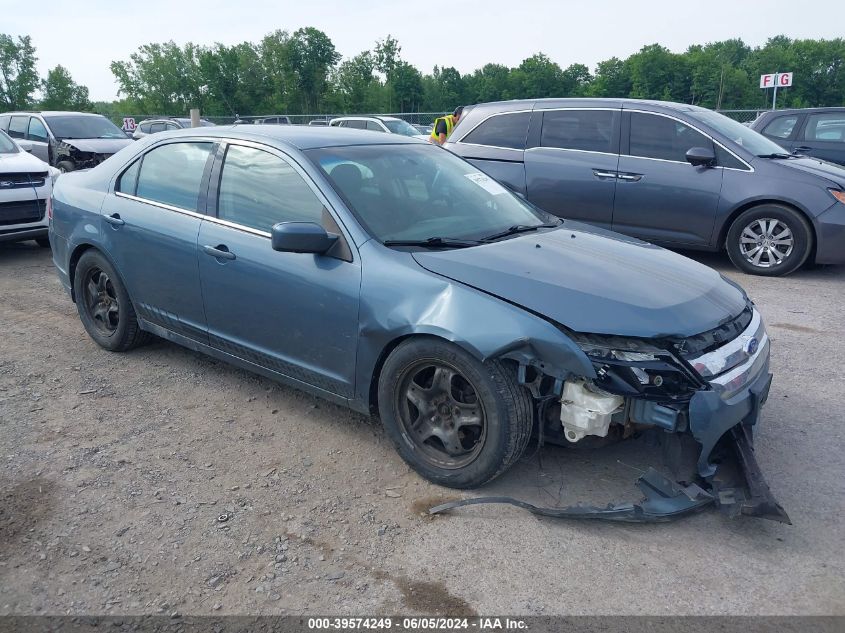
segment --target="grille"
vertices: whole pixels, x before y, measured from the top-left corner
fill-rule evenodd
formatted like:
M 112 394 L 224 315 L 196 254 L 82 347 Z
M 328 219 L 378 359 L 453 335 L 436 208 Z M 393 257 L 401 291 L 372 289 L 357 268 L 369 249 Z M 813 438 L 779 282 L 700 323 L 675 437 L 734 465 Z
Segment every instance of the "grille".
M 37 222 L 43 220 L 46 209 L 46 202 L 43 200 L 19 201 L 0 203 L 0 226 Z
M 729 321 L 709 331 L 684 339 L 682 355 L 689 359 L 716 349 L 739 336 L 748 326 L 752 319 L 752 310 L 749 306 L 741 313 Z
M 12 189 L 28 187 L 40 187 L 44 185 L 48 175 L 47 172 L 15 172 L 11 173 L 0 173 L 0 191 L 8 189 Z

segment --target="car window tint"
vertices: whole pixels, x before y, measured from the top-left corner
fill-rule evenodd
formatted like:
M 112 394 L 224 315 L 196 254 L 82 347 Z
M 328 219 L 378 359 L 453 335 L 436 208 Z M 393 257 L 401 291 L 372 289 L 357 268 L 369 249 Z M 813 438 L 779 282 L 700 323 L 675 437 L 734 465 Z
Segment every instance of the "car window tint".
M 366 121 L 350 120 L 346 122 L 346 126 L 351 128 L 360 129 L 366 129 Z
M 226 154 L 220 182 L 218 204 L 218 217 L 222 219 L 259 230 L 269 232 L 273 225 L 280 222 L 302 221 L 321 223 L 323 205 L 305 181 L 290 164 L 278 157 L 262 150 L 230 144 Z
M 24 138 L 27 130 L 29 117 L 27 116 L 12 116 L 11 119 L 8 131 L 8 135 L 13 138 L 22 139 Z
M 668 117 L 634 112 L 631 116 L 630 147 L 630 155 L 635 156 L 682 162 L 686 162 L 686 152 L 693 147 L 713 148 L 712 142 L 709 138 L 681 122 Z
M 798 120 L 797 115 L 777 117 L 763 129 L 763 134 L 780 139 L 786 139 L 791 135 Z
M 837 113 L 815 114 L 809 115 L 804 132 L 804 140 L 813 141 L 829 141 L 840 142 L 845 141 L 845 112 L 835 112 Z
M 137 159 L 120 175 L 116 183 L 115 191 L 125 193 L 131 195 L 135 195 L 135 191 L 137 179 L 141 164 L 141 159 Z
M 586 151 L 613 152 L 613 112 L 605 110 L 562 110 L 544 112 L 540 144 L 544 147 L 571 149 Z
M 141 123 L 140 128 L 142 133 L 149 134 L 151 131 L 151 124 L 147 123 Z
M 192 143 L 172 143 L 155 148 L 146 154 L 141 165 L 137 188 L 137 196 L 146 199 L 171 205 L 188 210 L 196 211 L 200 188 L 205 167 L 212 147 L 211 143 L 194 142 Z
M 482 123 L 461 140 L 461 142 L 489 146 L 524 149 L 531 115 L 530 111 L 492 116 Z
M 372 121 L 368 121 L 367 123 L 366 121 L 366 129 L 372 131 L 382 132 L 384 131 L 382 127 L 377 123 Z
M 46 128 L 40 120 L 34 117 L 30 118 L 28 133 L 28 138 L 33 141 L 44 142 L 48 142 L 48 134 Z
M 155 133 L 163 131 L 165 128 L 165 123 L 161 122 L 159 123 L 154 123 L 150 125 L 150 133 Z

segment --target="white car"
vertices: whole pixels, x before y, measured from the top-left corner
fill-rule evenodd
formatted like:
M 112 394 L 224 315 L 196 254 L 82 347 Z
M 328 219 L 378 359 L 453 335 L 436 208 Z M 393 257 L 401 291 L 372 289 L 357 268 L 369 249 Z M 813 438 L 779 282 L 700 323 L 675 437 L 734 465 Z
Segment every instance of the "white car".
M 332 119 L 330 123 L 331 127 L 342 127 L 390 133 L 423 139 L 428 139 L 428 136 L 420 133 L 420 131 L 410 124 L 402 119 L 386 116 L 345 116 Z
M 48 232 L 48 210 L 53 183 L 60 173 L 58 169 L 51 167 L 38 158 L 28 153 L 32 147 L 26 140 L 17 143 L 4 132 L 0 131 L 0 242 L 20 241 L 34 239 L 40 246 L 49 247 Z

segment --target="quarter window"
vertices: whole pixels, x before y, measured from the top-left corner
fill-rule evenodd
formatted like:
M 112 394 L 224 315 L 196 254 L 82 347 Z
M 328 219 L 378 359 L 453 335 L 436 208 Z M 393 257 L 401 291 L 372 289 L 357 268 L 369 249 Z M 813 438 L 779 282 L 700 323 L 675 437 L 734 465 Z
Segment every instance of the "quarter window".
M 798 116 L 787 116 L 777 117 L 767 125 L 763 130 L 763 134 L 772 137 L 780 139 L 786 139 L 790 137 L 798 120 Z
M 826 114 L 815 114 L 809 115 L 804 133 L 804 139 L 810 141 L 829 141 L 840 142 L 845 141 L 845 112 L 838 112 Z
M 146 154 L 141 164 L 137 187 L 137 197 L 166 204 L 193 211 L 197 210 L 200 188 L 206 164 L 212 149 L 212 143 L 193 142 L 191 143 L 172 143 L 157 147 Z
M 601 152 L 609 153 L 613 152 L 614 112 L 607 110 L 561 110 L 559 111 L 546 111 L 543 116 L 543 121 L 540 144 L 545 147 Z
M 21 139 L 25 138 L 29 117 L 27 116 L 12 116 L 11 119 L 8 131 L 8 135 L 13 138 Z
M 305 181 L 289 163 L 266 151 L 231 144 L 227 151 L 220 182 L 218 205 L 218 215 L 221 219 L 266 232 L 276 223 L 300 221 L 322 223 L 323 205 Z
M 124 171 L 118 179 L 115 187 L 115 191 L 125 193 L 131 195 L 135 195 L 138 174 L 140 170 L 141 159 L 138 159 L 129 167 Z
M 487 146 L 521 149 L 525 148 L 531 112 L 519 112 L 492 116 L 482 123 L 461 140 L 461 142 Z
M 693 147 L 714 148 L 711 139 L 683 123 L 674 119 L 663 116 L 633 112 L 631 116 L 630 147 L 630 155 L 635 156 L 681 162 L 686 162 L 686 152 Z

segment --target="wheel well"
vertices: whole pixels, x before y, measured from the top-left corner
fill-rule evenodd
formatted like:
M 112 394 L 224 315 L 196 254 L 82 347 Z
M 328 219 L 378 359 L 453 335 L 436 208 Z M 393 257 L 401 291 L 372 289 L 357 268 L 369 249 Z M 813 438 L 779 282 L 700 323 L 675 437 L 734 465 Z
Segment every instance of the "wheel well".
M 770 204 L 778 205 L 792 209 L 801 215 L 807 222 L 809 226 L 811 239 L 812 243 L 810 256 L 807 261 L 811 261 L 815 257 L 816 239 L 815 228 L 808 214 L 798 207 L 790 203 L 775 199 L 767 199 L 765 200 L 757 200 L 744 204 L 733 211 L 726 222 L 722 226 L 717 244 L 720 251 L 724 249 L 728 231 L 738 216 L 744 212 L 755 207 Z
M 74 284 L 76 267 L 81 256 L 87 251 L 96 248 L 92 245 L 88 244 L 80 244 L 73 252 L 70 259 L 68 269 L 68 273 L 71 290 L 71 297 L 74 302 L 76 301 Z

